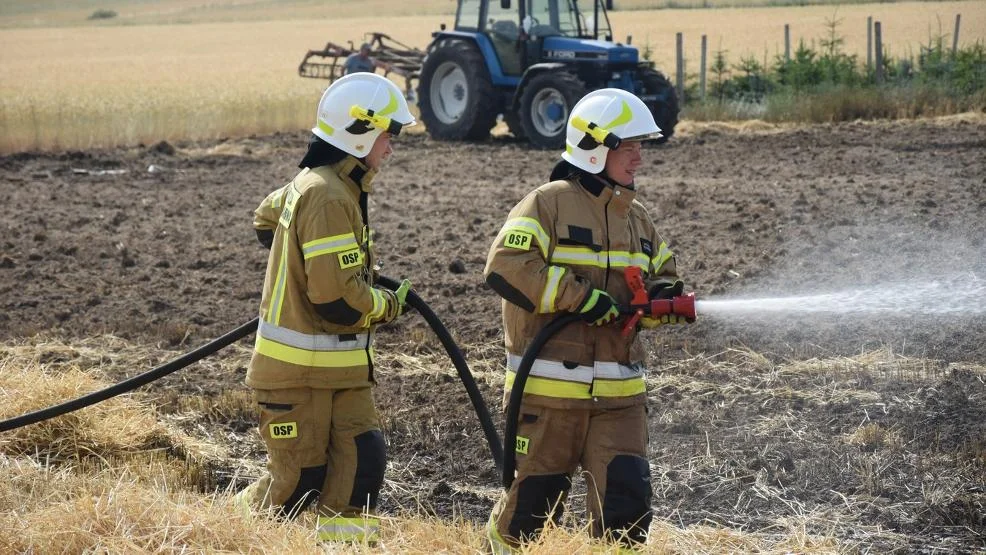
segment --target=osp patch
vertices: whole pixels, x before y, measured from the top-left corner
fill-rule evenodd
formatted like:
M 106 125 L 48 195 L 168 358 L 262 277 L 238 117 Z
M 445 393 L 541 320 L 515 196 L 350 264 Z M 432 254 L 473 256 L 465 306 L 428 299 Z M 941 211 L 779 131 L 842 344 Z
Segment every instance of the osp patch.
M 516 439 L 515 452 L 522 454 L 528 454 L 530 439 L 522 436 L 517 436 Z
M 347 251 L 338 254 L 338 260 L 341 269 L 348 269 L 362 264 L 363 260 L 363 256 L 360 249 L 358 248 Z
M 520 250 L 528 250 L 531 246 L 533 238 L 532 234 L 530 233 L 519 231 L 511 231 L 505 234 L 504 245 L 507 247 Z
M 272 439 L 289 439 L 296 438 L 298 434 L 298 427 L 296 422 L 284 422 L 280 423 L 273 423 L 269 424 L 269 431 Z

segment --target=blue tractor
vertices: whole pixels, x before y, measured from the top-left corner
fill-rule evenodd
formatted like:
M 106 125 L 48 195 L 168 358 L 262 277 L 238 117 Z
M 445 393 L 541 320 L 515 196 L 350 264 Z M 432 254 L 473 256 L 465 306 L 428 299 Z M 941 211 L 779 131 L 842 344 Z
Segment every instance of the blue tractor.
M 560 148 L 564 146 L 568 114 L 578 100 L 590 91 L 606 87 L 620 88 L 635 93 L 648 105 L 664 135 L 663 141 L 672 135 L 678 119 L 678 102 L 674 87 L 650 62 L 639 60 L 637 48 L 613 42 L 606 9 L 611 0 L 514 0 L 459 0 L 454 30 L 443 29 L 434 33 L 419 73 L 418 104 L 422 120 L 433 138 L 445 140 L 480 140 L 486 138 L 501 113 L 513 135 L 541 148 Z

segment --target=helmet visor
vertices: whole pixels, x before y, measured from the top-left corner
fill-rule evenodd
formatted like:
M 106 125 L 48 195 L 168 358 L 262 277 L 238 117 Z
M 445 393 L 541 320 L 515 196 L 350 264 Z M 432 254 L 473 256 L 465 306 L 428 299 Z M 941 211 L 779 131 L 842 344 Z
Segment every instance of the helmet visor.
M 654 140 L 663 137 L 663 134 L 658 130 L 656 131 L 635 136 L 627 137 L 622 138 L 622 141 L 639 141 Z

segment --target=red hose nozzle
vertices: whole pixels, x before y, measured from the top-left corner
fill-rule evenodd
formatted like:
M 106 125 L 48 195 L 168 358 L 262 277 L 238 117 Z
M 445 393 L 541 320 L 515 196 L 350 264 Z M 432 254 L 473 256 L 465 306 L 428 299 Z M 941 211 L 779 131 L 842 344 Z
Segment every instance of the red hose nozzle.
M 696 319 L 696 299 L 694 291 L 689 293 L 673 298 L 673 312 L 678 315 L 686 318 L 686 320 L 693 321 Z
M 631 266 L 625 270 L 624 275 L 631 294 L 630 306 L 620 310 L 629 316 L 624 324 L 622 335 L 627 337 L 634 330 L 642 317 L 649 317 L 654 318 L 673 314 L 684 318 L 690 322 L 696 319 L 695 294 L 693 292 L 667 299 L 656 299 L 648 301 L 648 295 L 643 278 L 643 272 L 639 267 Z
M 683 317 L 687 320 L 692 321 L 696 319 L 695 296 L 694 291 L 686 294 L 674 297 L 670 299 L 656 299 L 650 301 L 650 312 L 647 316 L 655 317 L 672 314 Z

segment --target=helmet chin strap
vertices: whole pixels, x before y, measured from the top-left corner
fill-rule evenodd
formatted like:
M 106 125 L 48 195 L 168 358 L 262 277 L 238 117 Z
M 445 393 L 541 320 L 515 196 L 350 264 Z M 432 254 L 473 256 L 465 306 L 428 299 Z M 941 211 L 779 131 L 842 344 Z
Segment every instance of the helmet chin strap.
M 605 184 L 616 188 L 620 188 L 635 191 L 635 184 L 632 180 L 629 185 L 623 185 L 619 183 L 606 174 L 605 169 L 598 174 L 588 174 L 591 175 Z

